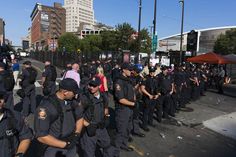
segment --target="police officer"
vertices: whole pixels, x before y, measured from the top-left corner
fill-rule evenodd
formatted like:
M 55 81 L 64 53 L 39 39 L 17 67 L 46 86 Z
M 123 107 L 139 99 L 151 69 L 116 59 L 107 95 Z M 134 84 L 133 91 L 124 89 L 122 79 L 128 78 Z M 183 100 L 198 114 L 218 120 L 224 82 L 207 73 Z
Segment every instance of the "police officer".
M 127 144 L 130 132 L 130 128 L 132 125 L 132 121 L 133 109 L 132 109 L 135 105 L 135 92 L 131 82 L 129 78 L 131 74 L 132 67 L 127 63 L 123 63 L 121 67 L 122 71 L 122 75 L 118 78 L 117 79 L 114 86 L 115 108 L 116 130 L 115 145 L 118 149 L 122 149 L 126 151 L 133 151 L 133 148 L 127 146 Z
M 171 102 L 173 91 L 174 93 L 174 81 L 170 74 L 168 74 L 168 68 L 165 66 L 164 65 L 161 69 L 162 71 L 158 76 L 158 80 L 161 86 L 160 85 L 162 98 L 163 115 L 163 118 L 169 119 L 169 115 L 174 116 L 175 116 L 175 108 Z
M 193 101 L 196 101 L 198 98 L 200 94 L 199 87 L 199 82 L 198 78 L 199 78 L 196 66 L 195 65 L 191 65 L 191 74 L 190 79 L 192 88 L 191 97 Z
M 153 116 L 154 110 L 157 105 L 158 101 L 158 99 L 160 96 L 161 95 L 160 86 L 156 78 L 154 77 L 156 69 L 154 67 L 150 67 L 149 70 L 149 74 L 143 82 L 142 81 L 141 89 L 143 93 L 144 106 L 143 115 L 143 120 L 142 129 L 145 131 L 149 131 L 148 125 L 155 127 L 155 126 L 153 123 Z M 160 113 L 157 115 L 161 115 L 162 109 L 160 110 L 159 108 Z
M 184 86 L 186 82 L 185 83 L 185 78 L 183 70 L 182 65 L 177 66 L 179 67 L 176 66 L 176 68 L 174 72 L 174 76 L 175 90 L 175 95 L 174 93 L 175 100 L 173 100 L 177 102 L 174 102 L 176 107 L 176 108 L 185 107 L 184 92 Z
M 45 147 L 41 147 L 38 152 L 45 157 L 52 157 L 59 156 L 68 157 L 72 157 L 76 156 L 76 144 L 79 139 L 81 128 L 83 125 L 83 121 L 81 121 L 81 115 L 77 115 L 76 108 L 72 108 L 69 102 L 75 97 L 79 89 L 77 84 L 74 80 L 70 78 L 65 78 L 67 79 L 62 80 L 59 85 L 59 89 L 54 96 L 49 97 L 45 97 L 37 108 L 35 115 L 35 135 L 37 139 L 40 143 L 44 144 Z
M 3 69 L 5 68 L 5 64 L 1 62 L 0 63 L 0 91 L 4 91 L 6 94 L 6 103 L 5 107 L 9 109 L 14 109 L 13 92 L 14 87 L 15 83 L 13 74 L 8 70 Z
M 140 118 L 139 113 L 140 115 L 140 109 L 142 102 L 142 95 L 140 87 L 141 85 L 142 79 L 143 78 L 139 75 L 140 71 L 136 66 L 134 66 L 132 71 L 131 72 L 131 78 L 132 84 L 135 90 L 136 99 L 136 103 L 134 108 L 133 109 L 132 127 L 131 129 L 132 135 L 140 137 L 145 137 L 145 134 L 141 133 L 140 128 Z
M 88 87 L 88 91 L 86 91 L 82 94 L 81 98 L 81 102 L 84 107 L 85 110 L 84 115 L 84 121 L 85 129 L 82 134 L 81 137 L 80 143 L 83 151 L 83 157 L 92 157 L 96 156 L 95 153 L 97 145 L 98 147 L 103 149 L 103 157 L 110 157 L 114 156 L 114 150 L 112 146 L 111 148 L 110 141 L 110 137 L 106 129 L 106 122 L 109 117 L 108 106 L 108 100 L 104 93 L 100 93 L 99 88 L 101 84 L 99 77 L 93 77 L 91 81 L 89 82 Z
M 50 61 L 45 61 L 45 68 L 42 74 L 42 82 L 43 94 L 46 96 L 55 94 L 56 90 L 56 83 L 55 83 L 57 76 L 56 68 L 53 65 L 52 66 Z
M 35 86 L 34 84 L 36 80 L 37 75 L 37 71 L 31 66 L 31 62 L 29 61 L 25 61 L 23 64 L 22 74 L 20 76 L 21 81 L 20 84 L 23 90 L 24 90 L 24 94 L 22 106 L 23 106 L 23 111 L 22 109 L 23 116 L 27 117 L 30 113 L 34 113 L 36 108 L 36 101 Z
M 223 88 L 224 80 L 226 73 L 222 65 L 221 67 L 220 65 L 219 70 L 218 76 L 217 79 L 218 77 L 217 81 L 218 91 L 219 94 L 223 94 L 224 92 L 223 93 Z
M 5 108 L 4 96 L 4 92 L 0 92 L 0 156 L 3 157 L 23 157 L 29 147 L 32 136 L 32 133 L 28 126 L 26 126 L 25 122 L 21 114 L 15 111 Z

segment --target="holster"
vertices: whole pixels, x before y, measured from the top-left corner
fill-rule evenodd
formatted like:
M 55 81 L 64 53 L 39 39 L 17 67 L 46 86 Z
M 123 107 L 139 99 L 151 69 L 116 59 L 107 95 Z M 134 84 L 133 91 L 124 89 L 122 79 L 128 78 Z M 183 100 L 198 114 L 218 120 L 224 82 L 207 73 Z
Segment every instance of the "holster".
M 86 127 L 86 131 L 89 137 L 92 137 L 96 135 L 96 131 L 98 127 L 98 126 L 99 125 L 92 123 Z

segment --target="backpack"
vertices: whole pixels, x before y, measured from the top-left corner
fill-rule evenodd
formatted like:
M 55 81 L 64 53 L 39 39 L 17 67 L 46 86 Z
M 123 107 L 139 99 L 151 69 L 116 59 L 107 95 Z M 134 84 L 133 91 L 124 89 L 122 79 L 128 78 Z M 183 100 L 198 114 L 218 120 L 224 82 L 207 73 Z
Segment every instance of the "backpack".
M 37 70 L 33 69 L 35 68 L 29 67 L 31 68 L 27 68 L 27 70 L 29 73 L 29 78 L 28 79 L 30 84 L 34 84 L 36 80 L 37 76 Z
M 4 87 L 6 91 L 12 91 L 13 90 L 15 85 L 15 81 L 13 76 L 12 73 L 11 73 L 7 71 L 1 75 L 0 76 L 0 82 L 4 83 L 3 84 L 3 88 Z
M 57 77 L 57 72 L 55 67 L 54 66 L 50 66 L 51 74 L 51 81 L 55 82 Z

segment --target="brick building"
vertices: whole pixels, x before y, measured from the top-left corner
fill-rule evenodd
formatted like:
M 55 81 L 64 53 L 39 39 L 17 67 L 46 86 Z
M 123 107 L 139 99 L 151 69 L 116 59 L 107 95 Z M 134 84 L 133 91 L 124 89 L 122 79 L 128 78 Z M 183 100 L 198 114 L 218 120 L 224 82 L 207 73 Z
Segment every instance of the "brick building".
M 57 40 L 66 30 L 66 11 L 62 6 L 60 3 L 54 3 L 54 7 L 48 6 L 46 6 L 39 3 L 36 3 L 36 4 L 32 12 L 30 17 L 31 17 L 32 24 L 31 29 L 31 46 L 36 50 L 43 50 L 48 48 L 50 50 L 55 50 L 57 46 Z

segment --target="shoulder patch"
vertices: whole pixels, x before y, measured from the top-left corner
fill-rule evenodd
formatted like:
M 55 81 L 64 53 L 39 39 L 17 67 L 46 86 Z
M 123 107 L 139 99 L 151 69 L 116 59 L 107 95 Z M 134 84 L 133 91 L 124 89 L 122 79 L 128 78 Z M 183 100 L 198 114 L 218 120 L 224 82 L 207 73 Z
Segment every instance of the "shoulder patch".
M 44 108 L 39 108 L 38 117 L 38 119 L 45 120 L 47 116 L 46 109 Z
M 118 84 L 116 84 L 115 87 L 117 91 L 120 91 L 121 89 L 120 85 Z

